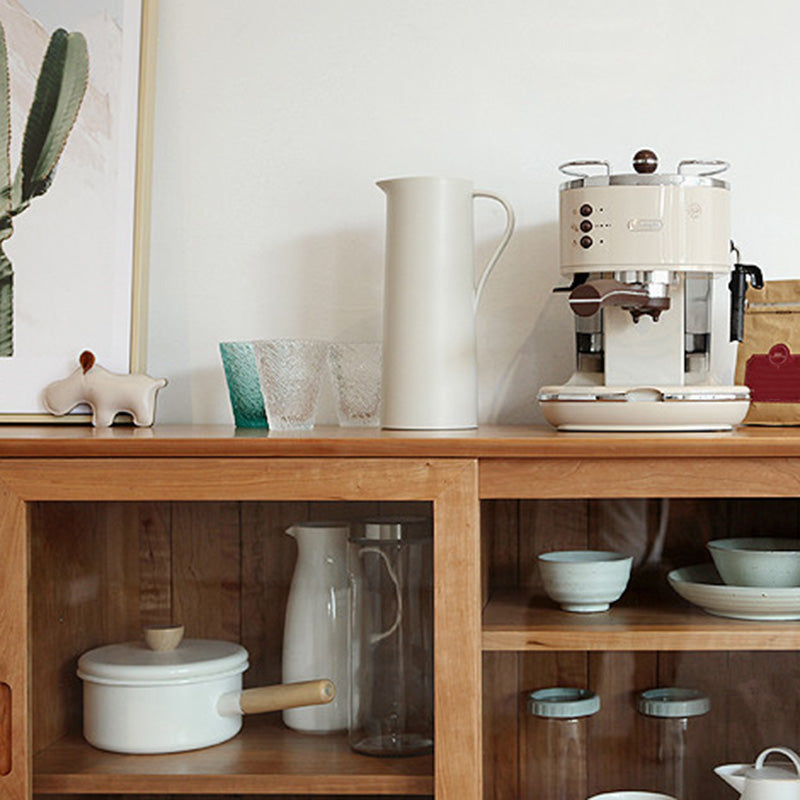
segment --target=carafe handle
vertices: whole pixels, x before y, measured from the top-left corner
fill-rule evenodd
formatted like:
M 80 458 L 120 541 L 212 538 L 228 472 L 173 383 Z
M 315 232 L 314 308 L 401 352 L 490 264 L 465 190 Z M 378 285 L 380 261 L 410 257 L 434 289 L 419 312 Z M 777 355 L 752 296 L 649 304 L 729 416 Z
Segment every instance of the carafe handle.
M 367 553 L 378 555 L 386 568 L 395 590 L 397 607 L 396 616 L 391 626 L 385 630 L 379 633 L 373 633 L 370 637 L 370 644 L 374 645 L 391 635 L 396 631 L 402 622 L 403 612 L 403 608 L 402 595 L 400 589 L 399 580 L 386 554 L 379 547 L 365 547 L 360 550 L 359 557 L 363 557 Z
M 510 204 L 498 194 L 481 190 L 477 190 L 472 193 L 473 198 L 486 198 L 494 200 L 502 206 L 506 213 L 507 217 L 505 230 L 497 247 L 480 276 L 475 288 L 473 310 L 477 310 L 483 290 L 490 273 L 496 264 L 507 245 L 513 233 L 515 225 L 515 214 Z

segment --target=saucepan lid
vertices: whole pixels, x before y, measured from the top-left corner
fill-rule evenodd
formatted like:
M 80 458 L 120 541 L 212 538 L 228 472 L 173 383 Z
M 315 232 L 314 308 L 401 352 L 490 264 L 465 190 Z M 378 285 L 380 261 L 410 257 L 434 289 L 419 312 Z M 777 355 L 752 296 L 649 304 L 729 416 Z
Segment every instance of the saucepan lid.
M 209 639 L 183 639 L 179 638 L 170 649 L 156 650 L 146 639 L 102 646 L 83 653 L 78 662 L 78 676 L 89 682 L 113 685 L 158 685 L 194 683 L 243 673 L 248 668 L 248 654 L 245 648 L 236 643 Z

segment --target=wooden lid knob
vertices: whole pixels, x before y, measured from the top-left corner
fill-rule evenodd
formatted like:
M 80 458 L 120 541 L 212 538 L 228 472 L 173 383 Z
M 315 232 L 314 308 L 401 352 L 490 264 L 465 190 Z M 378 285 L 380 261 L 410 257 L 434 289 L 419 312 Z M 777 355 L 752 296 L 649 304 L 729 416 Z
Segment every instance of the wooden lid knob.
M 176 649 L 182 640 L 184 633 L 184 625 L 176 626 L 149 626 L 144 628 L 144 638 L 146 643 L 151 650 L 158 651 L 167 651 Z

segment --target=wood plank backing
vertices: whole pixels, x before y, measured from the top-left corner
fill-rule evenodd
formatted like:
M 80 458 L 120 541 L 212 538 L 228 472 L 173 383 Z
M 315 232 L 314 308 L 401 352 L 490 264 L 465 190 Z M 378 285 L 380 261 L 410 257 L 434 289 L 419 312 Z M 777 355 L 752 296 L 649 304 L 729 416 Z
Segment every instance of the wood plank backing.
M 588 545 L 588 506 L 586 501 L 543 500 L 529 501 L 522 500 L 519 504 L 520 533 L 519 550 L 520 564 L 518 568 L 520 586 L 528 588 L 535 594 L 540 595 L 544 592 L 536 559 L 539 554 L 557 550 L 585 549 Z
M 281 658 L 286 605 L 296 559 L 296 543 L 285 531 L 293 524 L 309 517 L 308 503 L 242 503 L 241 508 L 241 536 L 242 548 L 241 571 L 241 642 L 250 653 L 250 666 L 243 679 L 246 687 L 269 685 L 281 682 Z
M 142 626 L 176 624 L 173 614 L 172 603 L 172 548 L 171 544 L 172 508 L 170 503 L 157 503 L 141 502 L 129 513 L 136 516 L 137 521 L 139 550 L 138 559 L 140 582 L 140 614 Z
M 796 687 L 800 684 L 800 655 L 796 653 L 767 653 L 733 652 L 728 655 L 727 683 L 729 690 L 724 700 L 728 710 L 726 727 L 718 729 L 718 735 L 726 739 L 729 762 L 752 762 L 762 749 L 781 744 L 800 750 L 800 725 Z
M 78 655 L 107 641 L 107 620 L 104 615 L 101 574 L 107 555 L 104 538 L 97 530 L 98 507 L 90 504 L 49 504 L 34 506 L 32 517 L 31 561 L 32 565 L 31 588 L 33 652 L 32 671 L 34 693 L 33 740 L 34 751 L 46 746 L 81 724 L 81 684 L 75 673 Z M 121 603 L 127 598 L 127 591 L 121 587 Z
M 172 510 L 172 568 L 173 614 L 177 622 L 184 625 L 187 638 L 209 638 L 237 642 L 241 639 L 240 578 L 240 565 L 241 561 L 239 507 L 238 503 L 174 503 Z
M 590 781 L 588 795 L 606 791 L 623 790 L 656 790 L 660 783 L 658 772 L 654 767 L 657 758 L 654 732 L 646 719 L 636 711 L 635 698 L 637 693 L 646 688 L 652 688 L 657 679 L 657 653 L 614 652 L 610 653 L 592 653 L 589 657 L 589 685 L 601 698 L 601 710 L 591 720 L 592 742 L 589 767 Z
M 728 653 L 660 653 L 658 686 L 674 686 L 699 690 L 706 693 L 710 700 L 710 711 L 706 714 L 687 719 L 684 737 L 686 750 L 684 762 L 685 784 L 685 796 L 687 800 L 699 800 L 719 794 L 723 783 L 713 772 L 713 767 L 729 762 L 730 750 L 726 733 L 731 720 L 731 697 L 737 690 L 732 681 Z M 662 734 L 666 727 L 657 720 L 652 720 L 652 725 Z M 744 759 L 753 761 L 756 753 Z
M 519 530 L 519 503 L 515 501 L 482 501 L 481 506 L 481 563 L 482 599 L 484 606 L 489 599 L 490 589 L 494 591 L 503 587 L 516 587 L 520 581 L 518 572 L 520 563 L 519 548 L 520 537 Z

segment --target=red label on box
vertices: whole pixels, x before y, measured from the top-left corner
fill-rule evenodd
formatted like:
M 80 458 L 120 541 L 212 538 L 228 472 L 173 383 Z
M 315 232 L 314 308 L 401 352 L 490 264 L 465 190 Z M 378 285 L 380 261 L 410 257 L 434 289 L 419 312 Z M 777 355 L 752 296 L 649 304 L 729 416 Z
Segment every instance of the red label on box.
M 745 384 L 749 387 L 752 402 L 800 402 L 800 355 L 793 355 L 786 344 L 780 343 L 772 346 L 768 354 L 753 355 L 747 360 L 745 370 Z

